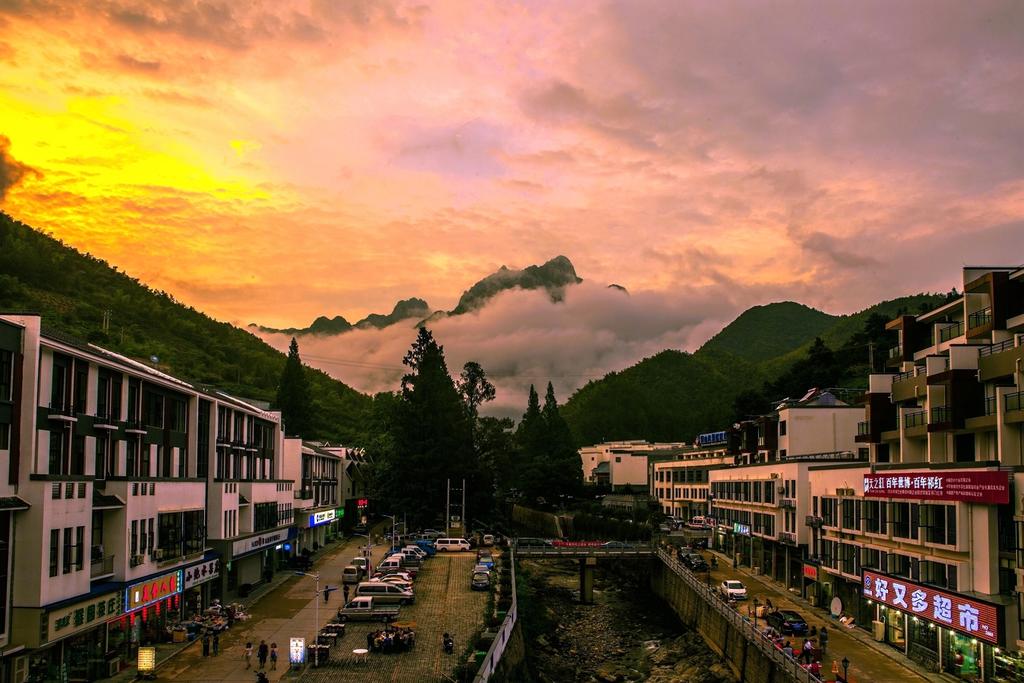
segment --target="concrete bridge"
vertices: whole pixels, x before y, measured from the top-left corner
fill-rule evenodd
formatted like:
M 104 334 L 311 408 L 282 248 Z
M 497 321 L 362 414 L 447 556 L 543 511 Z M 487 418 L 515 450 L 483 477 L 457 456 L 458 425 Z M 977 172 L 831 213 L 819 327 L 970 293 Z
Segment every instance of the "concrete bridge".
M 580 603 L 585 604 L 593 604 L 593 573 L 599 559 L 606 560 L 637 560 L 648 561 L 657 557 L 656 549 L 650 544 L 633 544 L 613 542 L 613 545 L 568 545 L 554 546 L 520 545 L 517 540 L 514 544 L 516 559 L 575 559 L 579 561 L 580 583 Z

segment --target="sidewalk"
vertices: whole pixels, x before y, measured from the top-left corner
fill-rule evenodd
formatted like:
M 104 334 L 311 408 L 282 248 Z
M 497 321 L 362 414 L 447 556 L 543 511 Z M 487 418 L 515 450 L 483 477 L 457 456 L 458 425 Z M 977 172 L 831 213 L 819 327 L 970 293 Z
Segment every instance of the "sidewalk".
M 321 626 L 329 621 L 342 601 L 340 590 L 330 596 L 328 604 L 324 605 L 321 597 L 314 596 L 315 584 L 313 578 L 298 576 L 292 570 L 284 569 L 277 572 L 269 583 L 262 584 L 244 599 L 238 599 L 250 616 L 245 622 L 238 622 L 220 637 L 220 656 L 202 657 L 200 640 L 179 644 L 162 644 L 157 646 L 157 674 L 159 679 L 182 681 L 253 681 L 258 667 L 255 651 L 261 640 L 278 645 L 278 669 L 266 672 L 271 681 L 280 680 L 288 670 L 288 646 L 290 637 L 304 637 L 310 642 L 314 634 L 314 601 L 318 601 Z M 327 547 L 313 557 L 314 564 L 309 573 L 320 572 L 320 588 L 340 586 L 341 570 L 365 547 L 365 539 L 355 536 Z M 107 681 L 122 683 L 135 680 L 137 672 L 133 665 Z M 246 669 L 242 655 L 245 643 L 251 640 L 255 649 L 250 669 Z M 381 544 L 373 548 L 375 560 L 381 559 L 385 550 Z M 273 600 L 263 600 L 271 595 Z
M 830 636 L 822 670 L 826 680 L 834 680 L 831 673 L 833 660 L 841 661 L 845 655 L 850 661 L 849 673 L 852 682 L 859 683 L 890 681 L 928 681 L 945 683 L 954 679 L 945 675 L 930 672 L 886 644 L 877 642 L 866 632 L 858 628 L 848 628 L 819 608 L 812 607 L 808 601 L 767 577 L 755 575 L 747 568 L 734 569 L 724 554 L 709 549 L 708 553 L 719 558 L 719 568 L 712 572 L 714 584 L 726 579 L 738 579 L 748 586 L 748 593 L 751 600 L 756 596 L 763 604 L 765 597 L 769 597 L 776 608 L 792 608 L 799 612 L 809 624 L 820 628 L 826 625 Z M 747 604 L 740 604 L 740 612 L 747 609 Z M 802 639 L 795 637 L 792 642 L 796 643 Z

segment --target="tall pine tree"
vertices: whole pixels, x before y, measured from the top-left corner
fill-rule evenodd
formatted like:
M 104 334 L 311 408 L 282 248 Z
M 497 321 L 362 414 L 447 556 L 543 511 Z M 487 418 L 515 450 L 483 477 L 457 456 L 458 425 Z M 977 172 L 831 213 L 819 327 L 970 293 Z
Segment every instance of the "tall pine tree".
M 549 381 L 542 413 L 546 431 L 547 462 L 549 471 L 548 482 L 551 488 L 550 495 L 552 500 L 559 495 L 576 495 L 582 483 L 582 463 L 568 426 L 560 413 L 552 385 Z
M 280 380 L 275 405 L 282 413 L 283 429 L 288 436 L 312 437 L 311 429 L 314 422 L 313 407 L 308 376 L 300 358 L 297 340 L 293 337 L 290 344 L 288 356 Z

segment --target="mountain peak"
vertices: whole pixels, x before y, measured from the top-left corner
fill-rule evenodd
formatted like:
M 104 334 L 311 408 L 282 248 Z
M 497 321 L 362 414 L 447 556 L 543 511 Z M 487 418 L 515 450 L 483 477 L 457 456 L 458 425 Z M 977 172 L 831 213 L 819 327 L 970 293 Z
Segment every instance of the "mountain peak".
M 503 265 L 495 272 L 480 280 L 462 294 L 456 307 L 451 312 L 454 316 L 475 310 L 502 291 L 517 288 L 528 290 L 544 288 L 555 303 L 563 300 L 565 286 L 583 282 L 576 273 L 572 263 L 567 257 L 560 255 L 551 259 L 540 266 L 532 265 L 520 270 L 512 270 Z

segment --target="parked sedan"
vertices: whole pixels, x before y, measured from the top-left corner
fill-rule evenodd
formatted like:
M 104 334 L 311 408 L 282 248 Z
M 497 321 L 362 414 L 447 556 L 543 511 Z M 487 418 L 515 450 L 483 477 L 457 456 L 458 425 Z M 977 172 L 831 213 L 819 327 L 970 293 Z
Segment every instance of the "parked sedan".
M 709 566 L 702 556 L 695 553 L 693 553 L 683 557 L 682 562 L 687 568 L 694 572 L 704 572 L 709 571 Z
M 472 590 L 489 590 L 491 583 L 491 577 L 489 572 L 477 571 L 472 574 L 471 587 Z
M 736 580 L 725 580 L 720 585 L 719 589 L 721 594 L 726 598 L 738 600 L 745 600 L 748 596 L 744 584 Z
M 797 612 L 790 610 L 778 610 L 768 614 L 766 618 L 768 625 L 774 628 L 783 634 L 804 635 L 808 634 L 808 626 L 806 622 Z

